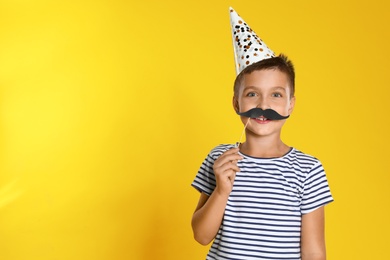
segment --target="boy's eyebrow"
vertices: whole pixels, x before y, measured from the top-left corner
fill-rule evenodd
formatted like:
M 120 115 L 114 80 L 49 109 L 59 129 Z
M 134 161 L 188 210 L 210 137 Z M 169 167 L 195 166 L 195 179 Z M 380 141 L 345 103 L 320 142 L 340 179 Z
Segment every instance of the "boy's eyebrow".
M 254 86 L 244 86 L 244 90 L 243 88 L 244 91 L 250 89 L 258 89 Z
M 274 86 L 276 87 L 271 87 L 272 90 L 281 90 L 285 92 L 286 90 L 286 88 L 281 86 Z M 254 86 L 244 86 L 243 92 L 244 91 L 252 89 L 259 89 L 258 87 Z
M 286 88 L 284 87 L 278 86 L 276 86 L 271 89 L 277 90 L 281 90 L 286 91 Z

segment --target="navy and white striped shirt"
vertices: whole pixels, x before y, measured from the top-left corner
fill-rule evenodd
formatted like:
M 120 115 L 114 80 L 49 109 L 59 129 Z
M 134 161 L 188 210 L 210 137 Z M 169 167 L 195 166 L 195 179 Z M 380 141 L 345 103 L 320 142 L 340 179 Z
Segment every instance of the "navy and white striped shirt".
M 333 200 L 322 164 L 318 159 L 292 148 L 287 154 L 279 158 L 256 158 L 241 154 L 245 158 L 237 163 L 240 170 L 236 175 L 232 191 L 228 199 L 222 223 L 211 247 L 206 259 L 275 259 L 280 260 L 284 259 L 295 260 L 301 259 L 300 249 L 301 221 L 301 216 L 329 203 Z M 215 188 L 216 182 L 213 170 L 214 161 L 224 152 L 234 147 L 230 145 L 219 145 L 211 151 L 202 164 L 192 184 L 197 190 L 210 196 Z

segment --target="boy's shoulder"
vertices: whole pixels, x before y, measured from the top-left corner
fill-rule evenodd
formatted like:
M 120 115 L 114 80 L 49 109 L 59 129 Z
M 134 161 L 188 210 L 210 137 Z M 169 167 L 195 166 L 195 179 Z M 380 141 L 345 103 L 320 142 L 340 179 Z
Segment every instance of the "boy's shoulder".
M 316 157 L 310 154 L 303 152 L 302 151 L 295 148 L 293 148 L 292 152 L 290 157 L 294 158 L 294 161 L 298 162 L 297 163 L 309 165 L 314 165 L 321 164 L 320 160 Z
M 209 154 L 212 158 L 216 159 L 217 158 L 221 155 L 228 150 L 229 150 L 235 147 L 235 145 L 233 144 L 219 144 L 211 150 Z

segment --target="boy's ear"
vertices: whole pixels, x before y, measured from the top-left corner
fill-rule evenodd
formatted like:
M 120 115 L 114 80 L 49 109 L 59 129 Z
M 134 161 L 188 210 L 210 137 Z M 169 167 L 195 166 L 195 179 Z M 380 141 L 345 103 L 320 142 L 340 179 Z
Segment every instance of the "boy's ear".
M 288 112 L 289 114 L 290 115 L 293 111 L 295 104 L 295 100 L 296 100 L 295 96 L 294 96 L 290 98 L 290 104 Z
M 235 109 L 236 113 L 239 113 L 239 106 L 238 101 L 235 96 L 233 96 L 233 100 L 232 100 L 234 111 Z

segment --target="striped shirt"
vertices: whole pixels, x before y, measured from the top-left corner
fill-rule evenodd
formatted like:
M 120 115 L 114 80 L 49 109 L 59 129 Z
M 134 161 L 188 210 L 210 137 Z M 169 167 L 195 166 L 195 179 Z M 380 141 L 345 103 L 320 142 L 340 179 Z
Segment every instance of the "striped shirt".
M 287 154 L 279 158 L 259 158 L 251 157 L 241 153 L 244 159 L 238 162 L 239 171 L 236 175 L 233 188 L 228 199 L 221 225 L 208 254 L 206 259 L 267 259 L 280 260 L 284 259 L 295 260 L 301 259 L 300 249 L 301 221 L 302 215 L 310 212 L 333 201 L 324 170 L 321 163 L 318 159 L 292 148 Z M 234 147 L 234 145 L 219 145 L 211 151 L 202 164 L 192 184 L 197 190 L 210 196 L 216 186 L 216 182 L 213 170 L 214 161 L 224 152 Z

